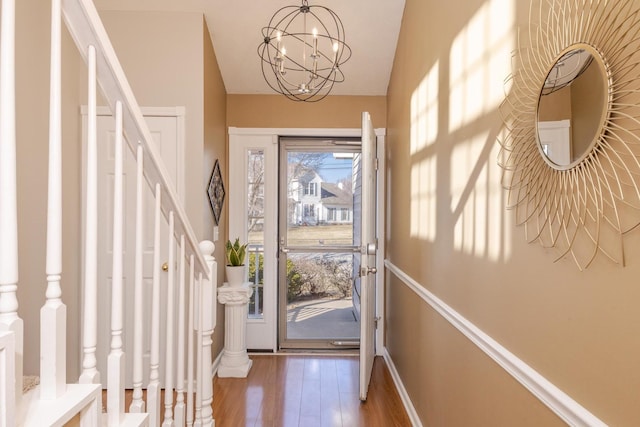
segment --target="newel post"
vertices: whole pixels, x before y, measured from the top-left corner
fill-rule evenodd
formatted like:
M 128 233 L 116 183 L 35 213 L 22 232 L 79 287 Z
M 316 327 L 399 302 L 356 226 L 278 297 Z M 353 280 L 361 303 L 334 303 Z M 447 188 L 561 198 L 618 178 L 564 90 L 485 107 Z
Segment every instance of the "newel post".
M 202 346 L 201 350 L 202 354 L 200 370 L 201 374 L 197 381 L 201 382 L 202 400 L 201 425 L 211 427 L 214 425 L 212 409 L 213 398 L 212 359 L 212 337 L 216 324 L 216 314 L 217 263 L 213 255 L 215 244 L 207 239 L 199 243 L 200 250 L 208 266 L 211 280 L 204 278 L 201 282 L 199 308 L 200 322 L 201 328 L 198 332 L 202 338 Z

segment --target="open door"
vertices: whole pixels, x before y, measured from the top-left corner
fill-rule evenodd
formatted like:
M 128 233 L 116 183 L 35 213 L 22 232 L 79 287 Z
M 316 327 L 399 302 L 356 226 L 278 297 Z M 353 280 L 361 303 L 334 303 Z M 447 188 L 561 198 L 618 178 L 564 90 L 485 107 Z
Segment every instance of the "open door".
M 359 373 L 360 381 L 360 400 L 366 401 L 375 353 L 375 304 L 375 295 L 376 253 L 377 249 L 376 234 L 376 138 L 369 112 L 363 112 L 362 119 L 362 186 L 361 241 L 360 266 L 360 319 L 361 323 L 360 336 L 360 369 Z

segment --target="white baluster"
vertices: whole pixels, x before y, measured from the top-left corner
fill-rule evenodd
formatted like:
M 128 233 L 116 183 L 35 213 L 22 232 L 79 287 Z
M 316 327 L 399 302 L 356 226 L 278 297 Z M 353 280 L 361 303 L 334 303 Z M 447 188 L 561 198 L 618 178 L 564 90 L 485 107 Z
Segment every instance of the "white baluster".
M 147 401 L 149 417 L 149 426 L 160 426 L 160 401 L 159 360 L 160 345 L 159 341 L 160 335 L 160 237 L 161 209 L 161 188 L 160 184 L 156 184 L 155 191 L 155 203 L 154 244 L 153 267 L 153 279 L 151 309 L 151 330 L 150 361 L 150 378 L 147 390 Z
M 194 255 L 190 255 L 189 280 L 189 295 L 187 337 L 187 400 L 186 426 L 190 427 L 193 426 L 194 420 L 194 338 L 195 324 L 194 326 L 195 314 L 194 310 L 195 282 Z
M 23 322 L 17 315 L 18 303 L 16 292 L 18 284 L 17 192 L 16 181 L 16 142 L 15 107 L 15 0 L 2 0 L 0 28 L 0 206 L 0 253 L 0 331 L 13 331 L 15 335 L 15 374 L 16 398 L 19 399 L 22 394 L 23 356 Z
M 174 425 L 173 418 L 173 366 L 174 362 L 173 358 L 174 354 L 174 332 L 175 286 L 175 269 L 174 214 L 172 210 L 169 214 L 169 228 L 168 243 L 169 247 L 168 266 L 166 321 L 165 374 L 165 385 L 164 404 L 165 408 L 163 426 L 170 427 Z
M 201 380 L 203 376 L 202 371 L 202 347 L 203 337 L 201 332 L 203 323 L 202 320 L 201 300 L 202 278 L 202 273 L 199 273 L 195 288 L 196 289 L 195 296 L 194 307 L 195 311 L 194 316 L 196 328 L 196 366 L 195 379 L 196 383 L 195 408 L 195 416 L 194 427 L 202 427 L 202 382 Z
M 123 123 L 122 103 L 117 101 L 115 111 L 115 157 L 114 186 L 113 220 L 112 267 L 111 336 L 110 353 L 108 357 L 107 377 L 107 408 L 109 425 L 115 426 L 120 424 L 124 419 L 125 355 L 123 351 L 123 221 Z
M 10 331 L 0 332 L 0 371 L 5 375 L 4 380 L 0 384 L 0 398 L 2 401 L 3 410 L 0 410 L 0 426 L 15 426 L 16 424 L 16 392 L 15 387 L 12 381 L 12 377 L 15 373 L 15 335 Z
M 97 325 L 97 127 L 96 104 L 96 51 L 94 46 L 88 46 L 88 116 L 86 193 L 85 252 L 84 298 L 83 323 L 83 371 L 80 377 L 79 383 L 100 383 L 100 378 L 96 367 Z
M 61 0 L 52 0 L 51 35 L 49 134 L 48 208 L 47 213 L 47 239 L 46 268 L 47 280 L 46 301 L 40 312 L 40 338 L 41 348 L 40 371 L 40 399 L 55 399 L 63 395 L 66 389 L 66 308 L 61 299 L 62 293 L 60 284 L 62 269 L 62 168 L 61 141 L 62 137 L 61 120 Z
M 209 273 L 211 280 L 202 279 L 201 284 L 199 301 L 201 317 L 201 327 L 200 332 L 202 336 L 201 348 L 198 350 L 202 352 L 202 364 L 201 375 L 198 376 L 198 384 L 202 383 L 201 391 L 202 395 L 201 403 L 202 407 L 201 413 L 202 419 L 202 426 L 210 427 L 214 425 L 212 410 L 213 396 L 212 378 L 211 374 L 212 358 L 211 350 L 212 342 L 212 336 L 215 327 L 217 263 L 212 255 L 216 247 L 213 242 L 206 240 L 199 243 L 199 247 L 209 268 Z
M 136 199 L 135 238 L 135 259 L 134 282 L 134 306 L 133 375 L 133 391 L 132 402 L 129 409 L 131 413 L 140 413 L 145 412 L 145 404 L 142 391 L 143 381 L 143 334 L 144 308 L 143 269 L 143 225 L 144 203 L 144 175 L 143 177 L 144 163 L 143 148 L 141 144 L 137 146 Z
M 186 259 L 185 250 L 185 236 L 181 234 L 180 239 L 179 268 L 178 271 L 179 282 L 178 289 L 178 316 L 177 359 L 176 386 L 175 425 L 182 426 L 185 424 L 185 413 L 184 392 L 185 380 L 184 376 L 185 366 L 185 348 L 186 342 L 185 338 L 186 324 L 185 325 L 187 307 L 186 306 L 185 277 L 185 263 Z

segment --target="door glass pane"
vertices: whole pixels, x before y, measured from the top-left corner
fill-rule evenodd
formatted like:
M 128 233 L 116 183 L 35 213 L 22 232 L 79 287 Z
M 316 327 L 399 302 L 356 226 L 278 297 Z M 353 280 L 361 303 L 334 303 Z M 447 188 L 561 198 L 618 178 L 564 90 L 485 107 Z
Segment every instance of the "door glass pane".
M 287 256 L 287 339 L 357 339 L 359 335 L 359 325 L 355 313 L 352 300 L 353 254 L 335 253 L 300 253 Z
M 253 288 L 253 293 L 249 302 L 248 313 L 248 317 L 254 319 L 263 317 L 263 299 L 264 271 L 263 267 L 264 249 L 264 151 L 260 150 L 249 150 L 247 157 L 248 161 L 248 177 L 247 181 L 248 185 L 247 191 L 248 199 L 247 203 L 248 233 L 248 262 L 249 266 L 248 279 L 252 284 Z
M 287 155 L 287 223 L 287 246 L 353 245 L 353 153 L 343 152 L 289 151 Z
M 354 294 L 354 256 L 360 252 L 354 243 L 354 225 L 359 221 L 354 216 L 354 200 L 359 201 L 358 188 L 353 182 L 360 179 L 355 169 L 359 152 L 358 145 L 335 143 L 331 145 L 306 141 L 286 141 L 280 159 L 286 170 L 281 171 L 280 193 L 281 219 L 280 233 L 281 325 L 281 348 L 337 348 L 342 345 L 350 347 L 357 346 L 360 334 L 359 311 L 359 297 Z M 357 216 L 360 210 L 356 207 Z

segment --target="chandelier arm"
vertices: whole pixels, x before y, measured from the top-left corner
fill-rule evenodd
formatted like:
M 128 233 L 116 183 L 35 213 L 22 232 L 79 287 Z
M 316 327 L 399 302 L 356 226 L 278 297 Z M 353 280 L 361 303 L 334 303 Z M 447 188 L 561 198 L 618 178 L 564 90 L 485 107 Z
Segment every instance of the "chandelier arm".
M 285 31 L 293 20 L 300 12 L 298 7 L 294 6 L 286 6 L 279 9 L 272 17 L 269 23 L 267 28 L 271 28 L 277 31 L 282 23 L 290 16 L 294 15 L 292 19 L 284 27 Z M 287 13 L 274 25 L 272 25 L 275 18 L 281 11 L 292 8 L 293 10 Z
M 302 64 L 290 56 L 285 56 L 288 60 L 300 68 L 295 68 L 287 67 L 285 68 L 293 71 L 304 71 L 311 72 L 312 70 L 306 67 Z M 340 65 L 346 61 L 339 62 L 333 63 L 325 53 L 320 50 L 318 50 L 319 55 L 331 62 L 334 66 L 330 67 L 326 67 L 318 68 L 318 71 L 334 70 L 335 65 Z M 287 33 L 287 35 L 292 37 L 299 42 L 303 42 L 303 40 L 300 36 L 301 33 Z M 351 52 L 349 46 L 342 42 L 343 48 L 342 52 L 346 51 Z M 328 36 L 324 35 L 319 35 L 317 36 L 332 40 L 332 38 Z M 307 46 L 311 47 L 310 43 L 306 43 Z M 339 43 L 341 42 L 335 41 Z
M 264 55 L 260 54 L 263 59 L 261 69 L 264 78 L 267 83 L 273 90 L 286 96 L 288 94 L 295 97 L 296 96 L 289 88 L 282 84 L 281 80 L 277 78 L 276 79 L 277 86 L 274 86 L 271 82 L 267 77 L 265 70 L 264 64 L 267 63 L 269 64 L 269 70 L 276 74 L 277 70 L 272 69 L 275 65 L 264 59 Z M 263 43 L 263 51 L 265 50 L 267 45 Z M 288 82 L 293 88 L 297 86 Z M 290 99 L 292 97 L 288 96 Z
M 302 6 L 286 6 L 277 10 L 270 20 L 268 26 L 262 28 L 263 42 L 258 48 L 258 53 L 261 58 L 261 69 L 263 77 L 271 89 L 295 101 L 316 102 L 328 96 L 335 84 L 345 81 L 345 75 L 340 68 L 352 55 L 351 49 L 345 42 L 344 26 L 338 15 L 325 6 L 308 5 L 308 0 L 301 0 Z M 326 46 L 331 46 L 332 53 L 327 51 Z M 269 63 L 269 72 L 265 67 Z M 308 28 L 313 28 L 312 33 Z
M 340 69 L 335 67 L 324 67 L 318 69 L 316 74 L 322 77 L 323 80 L 329 80 L 335 82 L 344 82 L 344 75 Z M 295 64 L 298 68 L 289 67 L 285 67 L 285 70 L 294 71 L 303 71 L 311 73 L 312 70 L 305 67 L 293 58 L 287 56 L 288 62 Z M 278 72 L 278 74 L 282 76 L 277 70 L 278 66 L 277 64 L 265 58 L 265 55 L 259 53 L 263 61 L 269 64 L 273 69 L 274 73 Z M 263 50 L 268 50 L 269 46 L 270 47 L 277 51 L 277 49 L 270 44 L 264 43 L 260 46 L 264 46 Z M 339 74 L 342 78 L 331 78 L 331 74 Z M 285 77 L 284 80 L 293 87 L 297 87 L 297 85 L 287 81 Z M 327 75 L 320 73 L 328 70 L 332 71 Z M 327 57 L 319 51 L 325 58 Z

